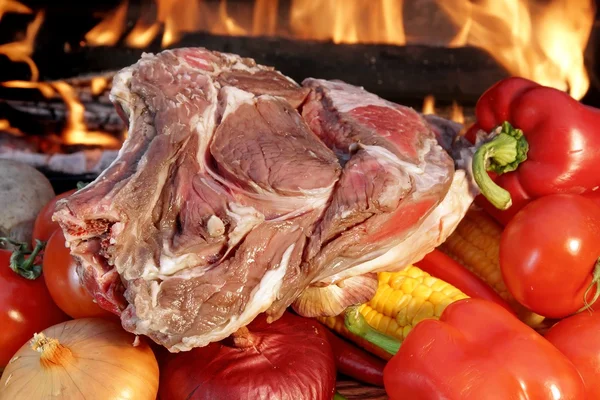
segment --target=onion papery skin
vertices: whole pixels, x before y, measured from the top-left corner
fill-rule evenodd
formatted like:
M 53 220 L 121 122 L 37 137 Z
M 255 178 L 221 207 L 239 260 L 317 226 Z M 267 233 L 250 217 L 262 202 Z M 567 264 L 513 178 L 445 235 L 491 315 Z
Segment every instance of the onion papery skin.
M 64 322 L 48 328 L 20 348 L 8 364 L 0 380 L 0 400 L 32 400 L 51 399 L 72 400 L 155 400 L 158 392 L 159 369 L 156 359 L 151 349 L 145 341 L 140 338 L 139 343 L 134 347 L 135 336 L 125 331 L 118 322 L 101 318 L 84 318 Z M 40 336 L 57 342 L 58 346 L 40 345 L 37 351 L 32 346 L 33 341 L 38 341 Z
M 281 318 L 269 325 L 264 315 L 259 315 L 248 327 L 251 345 L 244 348 L 237 347 L 231 340 L 215 343 L 183 353 L 169 354 L 161 367 L 160 400 L 300 400 L 304 399 L 317 400 L 331 400 L 335 390 L 336 371 L 333 352 L 325 334 L 325 328 L 316 321 L 286 312 Z

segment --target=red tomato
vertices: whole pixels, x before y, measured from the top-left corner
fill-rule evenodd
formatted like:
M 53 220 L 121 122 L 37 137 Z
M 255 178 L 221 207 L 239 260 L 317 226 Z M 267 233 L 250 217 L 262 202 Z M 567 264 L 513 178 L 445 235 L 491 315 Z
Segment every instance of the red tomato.
M 42 277 L 32 280 L 25 279 L 10 269 L 9 262 L 11 253 L 6 250 L 0 250 L 0 368 L 5 366 L 18 349 L 32 337 L 34 333 L 39 332 L 68 318 L 54 303 L 45 285 Z
M 113 316 L 115 315 L 103 309 L 94 302 L 92 297 L 89 293 L 80 283 L 76 270 L 76 263 L 65 244 L 65 239 L 61 229 L 54 232 L 48 241 L 46 247 L 43 262 L 44 279 L 49 292 L 57 305 L 66 313 L 73 318 Z
M 596 312 L 591 313 L 586 311 L 562 320 L 555 325 L 546 333 L 545 337 L 566 356 L 571 360 L 578 370 L 584 381 L 586 387 L 587 399 L 600 399 L 600 355 L 600 313 Z
M 78 189 L 73 189 L 56 196 L 41 209 L 35 221 L 33 231 L 33 246 L 35 246 L 35 239 L 42 241 L 47 241 L 56 229 L 60 229 L 57 222 L 52 221 L 52 215 L 54 212 L 57 201 L 61 199 L 69 196 L 74 193 Z
M 524 207 L 508 224 L 502 234 L 500 245 L 500 264 L 504 280 L 509 291 L 524 306 L 541 315 L 552 318 L 562 318 L 574 313 L 583 307 L 586 290 L 592 286 L 594 269 L 600 254 L 600 208 L 593 201 L 578 195 L 560 194 L 539 198 Z M 592 301 L 596 291 L 593 286 L 588 292 L 587 302 Z

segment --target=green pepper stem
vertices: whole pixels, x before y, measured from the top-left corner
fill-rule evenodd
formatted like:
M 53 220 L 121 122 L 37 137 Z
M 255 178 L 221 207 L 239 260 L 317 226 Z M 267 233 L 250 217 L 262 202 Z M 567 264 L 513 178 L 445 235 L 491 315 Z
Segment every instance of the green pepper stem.
M 600 296 L 600 258 L 598 258 L 595 264 L 592 277 L 592 281 L 584 293 L 584 307 L 578 312 L 590 309 L 593 304 L 597 301 Z M 588 302 L 588 296 L 590 292 L 595 286 L 595 292 L 591 302 Z
M 345 327 L 352 333 L 363 338 L 369 342 L 381 348 L 390 354 L 395 355 L 398 351 L 401 345 L 401 342 L 391 336 L 381 333 L 370 326 L 359 311 L 358 306 L 351 306 L 346 310 L 345 319 Z
M 76 185 L 78 191 L 84 188 L 90 184 L 92 182 L 88 182 L 78 181 Z
M 335 392 L 333 399 L 334 400 L 348 400 L 338 392 Z
M 490 141 L 481 145 L 474 155 L 472 163 L 474 179 L 479 187 L 482 194 L 497 208 L 503 210 L 508 209 L 512 204 L 512 200 L 509 192 L 497 185 L 489 176 L 487 171 L 493 171 L 500 174 L 516 170 L 519 165 L 527 159 L 527 154 L 529 147 L 521 129 L 514 129 L 510 123 L 504 121 L 500 133 Z
M 36 239 L 36 245 L 33 251 L 29 251 L 28 243 L 15 241 L 8 238 L 0 238 L 0 241 L 7 242 L 18 248 L 13 251 L 10 257 L 9 265 L 12 270 L 24 278 L 31 280 L 37 279 L 42 274 L 42 266 L 35 263 L 37 257 L 44 248 L 46 243 Z M 30 257 L 25 258 L 26 254 Z

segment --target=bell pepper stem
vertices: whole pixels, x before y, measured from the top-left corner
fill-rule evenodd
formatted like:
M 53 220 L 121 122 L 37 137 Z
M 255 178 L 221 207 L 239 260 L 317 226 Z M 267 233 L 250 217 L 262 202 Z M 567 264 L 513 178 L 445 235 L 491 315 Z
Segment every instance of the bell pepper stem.
M 338 392 L 335 392 L 333 399 L 334 400 L 348 400 Z
M 592 305 L 597 301 L 600 296 L 600 258 L 597 259 L 594 269 L 592 277 L 592 281 L 584 293 L 584 307 L 578 311 L 582 311 L 591 309 Z M 594 287 L 595 291 L 593 298 L 589 302 L 588 299 L 589 294 Z
M 512 200 L 509 192 L 497 185 L 489 176 L 487 172 L 492 171 L 500 174 L 516 170 L 519 165 L 527 159 L 527 154 L 529 147 L 521 129 L 514 129 L 510 123 L 504 122 L 499 133 L 490 141 L 481 145 L 474 155 L 472 163 L 474 178 L 482 193 L 497 209 L 506 210 L 512 205 Z
M 400 348 L 401 342 L 391 336 L 381 333 L 370 326 L 359 311 L 358 306 L 351 306 L 346 310 L 345 319 L 345 326 L 350 332 L 360 337 L 381 348 L 390 354 L 395 355 Z
M 42 274 L 42 266 L 35 263 L 37 257 L 44 248 L 46 243 L 36 239 L 36 245 L 33 251 L 29 251 L 28 243 L 15 241 L 8 238 L 0 238 L 0 242 L 7 242 L 18 248 L 13 251 L 10 257 L 9 265 L 12 270 L 24 278 L 31 280 L 37 279 Z M 24 256 L 29 255 L 27 259 Z
M 78 191 L 88 186 L 91 182 L 88 182 L 78 181 L 76 185 Z

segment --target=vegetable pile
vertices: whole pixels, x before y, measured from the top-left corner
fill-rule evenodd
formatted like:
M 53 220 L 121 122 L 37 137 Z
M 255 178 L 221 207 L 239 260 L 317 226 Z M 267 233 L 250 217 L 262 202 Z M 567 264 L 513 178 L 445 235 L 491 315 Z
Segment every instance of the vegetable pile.
M 452 235 L 439 247 L 415 264 L 378 273 L 378 288 L 370 302 L 354 305 L 338 316 L 303 319 L 290 310 L 273 323 L 262 315 L 227 339 L 188 352 L 170 353 L 146 339 L 124 331 L 115 315 L 99 306 L 80 284 L 77 267 L 52 216 L 57 201 L 74 193 L 77 189 L 49 197 L 49 183 L 27 169 L 39 191 L 39 199 L 29 199 L 17 212 L 19 223 L 8 217 L 0 252 L 0 368 L 4 368 L 0 382 L 0 400 L 63 398 L 110 399 L 322 399 L 343 398 L 336 390 L 336 379 L 349 377 L 367 386 L 383 387 L 390 399 L 596 399 L 600 397 L 600 245 L 600 111 L 581 105 L 566 94 L 521 78 L 508 78 L 496 84 L 481 96 L 476 108 L 477 121 L 466 134 L 468 140 L 483 142 L 473 159 L 473 172 L 482 192 Z M 13 179 L 10 190 L 20 192 Z

